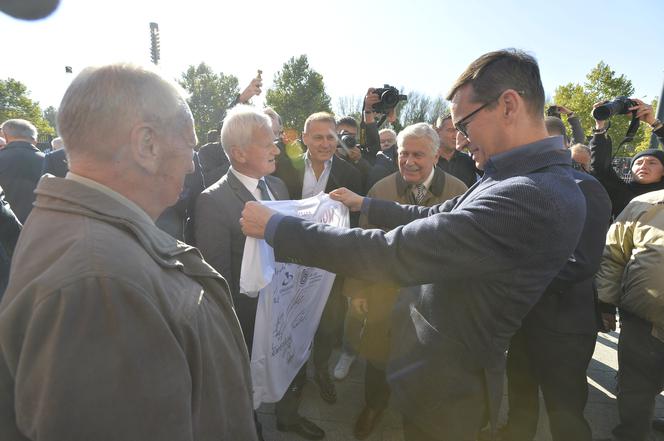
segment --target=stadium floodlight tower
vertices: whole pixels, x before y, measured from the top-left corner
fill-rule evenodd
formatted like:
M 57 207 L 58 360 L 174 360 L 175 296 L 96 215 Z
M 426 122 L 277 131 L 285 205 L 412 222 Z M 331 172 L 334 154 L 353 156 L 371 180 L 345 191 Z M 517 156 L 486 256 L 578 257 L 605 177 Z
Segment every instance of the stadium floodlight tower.
M 153 64 L 157 65 L 160 59 L 160 51 L 159 32 L 159 28 L 157 23 L 151 22 L 150 25 L 151 50 L 151 59 Z

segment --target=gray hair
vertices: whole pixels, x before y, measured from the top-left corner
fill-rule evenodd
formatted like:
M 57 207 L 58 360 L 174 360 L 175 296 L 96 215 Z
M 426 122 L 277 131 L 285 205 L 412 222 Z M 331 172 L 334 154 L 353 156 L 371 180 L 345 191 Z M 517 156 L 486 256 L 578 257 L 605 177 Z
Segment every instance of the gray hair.
M 445 121 L 450 120 L 451 122 L 452 118 L 451 113 L 447 112 L 438 117 L 436 120 L 435 124 L 435 128 L 441 128 Z
M 53 150 L 57 150 L 63 148 L 64 146 L 64 144 L 61 137 L 55 137 L 51 142 L 51 146 Z
M 402 148 L 406 139 L 415 138 L 423 138 L 428 139 L 433 156 L 438 153 L 440 140 L 438 135 L 434 129 L 427 123 L 421 122 L 406 127 L 397 135 L 397 143 L 398 149 Z
M 29 121 L 22 119 L 8 119 L 0 127 L 8 137 L 29 141 L 37 142 L 38 132 L 35 126 Z
M 388 128 L 384 128 L 379 131 L 379 136 L 384 133 L 390 133 L 395 139 L 397 136 L 397 134 L 395 130 Z
M 577 143 L 569 147 L 570 151 L 575 152 L 581 153 L 581 152 L 585 153 L 590 156 L 592 155 L 591 150 L 588 146 L 585 145 L 580 143 Z
M 252 142 L 254 130 L 264 128 L 272 132 L 272 121 L 268 115 L 252 106 L 239 104 L 229 110 L 224 119 L 221 134 L 221 140 L 222 146 L 228 157 L 231 158 L 231 148 L 243 148 Z
M 99 158 L 107 159 L 116 156 L 119 147 L 128 141 L 132 129 L 138 122 L 149 122 L 174 134 L 192 121 L 191 113 L 185 99 L 184 91 L 175 83 L 165 78 L 151 68 L 131 64 L 119 63 L 109 65 L 86 68 L 75 78 L 65 93 L 57 115 L 57 126 L 68 153 L 87 153 Z
M 545 122 L 546 128 L 549 136 L 561 135 L 567 138 L 567 131 L 563 121 L 559 118 L 552 116 L 545 116 Z

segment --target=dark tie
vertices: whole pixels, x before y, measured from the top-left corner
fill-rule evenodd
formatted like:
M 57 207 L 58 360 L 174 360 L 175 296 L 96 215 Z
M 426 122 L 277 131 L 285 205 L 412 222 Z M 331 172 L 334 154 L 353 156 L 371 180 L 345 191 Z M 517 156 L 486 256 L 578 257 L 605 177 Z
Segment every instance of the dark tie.
M 416 185 L 416 194 L 415 196 L 417 204 L 421 204 L 423 201 L 425 197 L 426 193 L 426 189 L 425 185 L 421 184 L 417 184 L 419 185 Z
M 269 194 L 267 186 L 264 180 L 260 179 L 258 182 L 258 188 L 260 192 L 260 199 L 263 200 L 272 200 Z

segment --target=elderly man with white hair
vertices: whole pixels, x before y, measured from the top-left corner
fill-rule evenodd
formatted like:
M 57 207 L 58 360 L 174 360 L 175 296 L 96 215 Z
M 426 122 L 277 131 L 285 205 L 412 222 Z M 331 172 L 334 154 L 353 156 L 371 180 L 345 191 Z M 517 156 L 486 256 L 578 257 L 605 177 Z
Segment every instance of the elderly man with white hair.
M 35 207 L 15 249 L 9 285 L 0 305 L 0 439 L 5 440 L 258 440 L 253 420 L 249 360 L 226 281 L 203 260 L 196 249 L 178 241 L 156 227 L 154 220 L 179 198 L 185 175 L 193 170 L 192 157 L 196 139 L 191 113 L 178 87 L 149 69 L 131 65 L 120 64 L 84 69 L 70 85 L 59 108 L 58 125 L 69 160 L 69 172 L 65 178 L 44 176 L 36 189 Z
M 41 175 L 42 166 L 44 155 L 35 145 L 37 141 L 38 132 L 34 125 L 25 119 L 10 119 L 0 124 L 0 135 L 3 135 L 7 143 L 5 147 L 0 150 L 0 185 L 6 193 L 6 199 L 20 222 L 24 223 L 31 210 L 34 199 L 33 192 Z

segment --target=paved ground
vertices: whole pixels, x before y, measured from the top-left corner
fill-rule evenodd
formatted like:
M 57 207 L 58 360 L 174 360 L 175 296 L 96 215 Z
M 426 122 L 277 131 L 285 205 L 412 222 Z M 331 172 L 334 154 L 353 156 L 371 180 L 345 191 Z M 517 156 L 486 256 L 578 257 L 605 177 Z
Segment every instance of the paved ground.
M 317 386 L 311 381 L 306 385 L 301 410 L 301 414 L 312 420 L 326 431 L 326 441 L 354 440 L 352 433 L 352 426 L 363 405 L 363 364 L 357 361 L 353 366 L 349 375 L 344 381 L 337 383 L 338 402 L 334 405 L 328 405 L 320 399 Z M 588 370 L 590 393 L 586 413 L 587 418 L 593 430 L 593 437 L 598 438 L 608 437 L 617 420 L 617 412 L 615 398 L 616 389 L 617 353 L 618 333 L 613 332 L 609 334 L 599 334 L 593 359 Z M 391 408 L 386 411 L 375 431 L 367 440 L 373 441 L 402 441 L 400 415 Z M 259 411 L 260 419 L 263 425 L 264 437 L 266 441 L 289 441 L 302 440 L 297 436 L 276 431 L 272 405 L 263 405 Z M 546 415 L 542 413 L 536 441 L 551 441 Z M 664 395 L 659 395 L 657 403 L 657 415 L 664 416 Z M 651 440 L 664 441 L 664 435 L 656 433 Z M 503 401 L 502 412 L 504 421 L 506 401 Z

